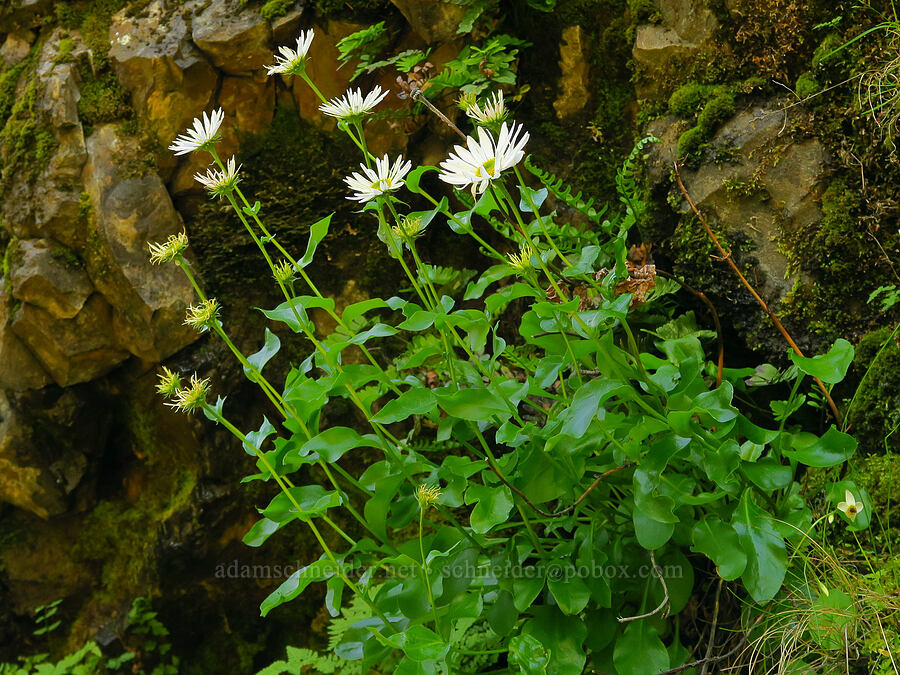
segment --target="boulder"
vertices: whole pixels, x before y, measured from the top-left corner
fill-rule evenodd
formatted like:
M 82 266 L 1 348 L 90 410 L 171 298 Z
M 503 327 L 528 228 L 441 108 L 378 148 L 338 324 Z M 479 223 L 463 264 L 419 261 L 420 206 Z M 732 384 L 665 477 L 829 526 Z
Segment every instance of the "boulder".
M 7 33 L 25 29 L 37 27 L 40 23 L 43 16 L 52 12 L 54 0 L 8 0 L 0 5 L 0 33 Z
M 441 0 L 392 0 L 393 4 L 399 9 L 414 31 L 428 44 L 450 40 L 456 37 L 459 25 L 468 10 L 465 5 L 448 2 Z
M 271 29 L 269 25 L 262 17 L 257 7 L 250 7 L 239 0 L 221 0 L 211 3 L 192 20 L 192 40 L 210 59 L 215 67 L 231 74 L 245 74 L 262 69 L 265 65 L 273 63 L 273 53 Z
M 57 30 L 46 42 L 41 52 L 36 72 L 38 87 L 35 115 L 41 125 L 54 135 L 55 146 L 43 170 L 34 178 L 25 171 L 19 171 L 9 178 L 8 194 L 15 196 L 3 200 L 0 215 L 8 229 L 19 238 L 47 238 L 56 240 L 71 248 L 77 248 L 83 240 L 80 213 L 81 184 L 80 173 L 86 157 L 83 134 L 77 112 L 79 93 L 77 68 L 71 63 L 55 63 L 61 31 Z M 77 45 L 76 51 L 84 49 L 83 45 Z
M 633 55 L 637 67 L 636 89 L 639 98 L 657 99 L 668 95 L 673 84 L 677 86 L 679 82 L 677 76 L 673 77 L 672 69 L 682 67 L 678 64 L 698 55 L 705 47 L 717 53 L 728 48 L 724 45 L 714 45 L 715 33 L 719 24 L 708 0 L 661 0 L 659 4 L 661 20 L 659 24 L 645 24 L 637 27 Z
M 95 293 L 89 298 L 76 316 L 71 319 L 59 319 L 40 307 L 23 303 L 14 311 L 10 326 L 15 333 L 35 356 L 57 384 L 64 387 L 94 379 L 105 374 L 128 357 L 129 353 L 117 345 L 117 339 L 112 330 L 113 320 L 111 307 L 101 295 Z
M 195 340 L 198 335 L 182 324 L 186 307 L 193 300 L 193 289 L 181 270 L 174 265 L 151 266 L 148 255 L 148 242 L 160 242 L 183 229 L 183 224 L 160 177 L 153 172 L 135 176 L 128 173 L 124 168 L 142 153 L 137 139 L 120 134 L 117 123 L 98 126 L 87 142 L 88 159 L 84 171 L 84 187 L 90 195 L 93 217 L 92 230 L 85 260 L 92 283 L 115 309 L 116 346 L 146 360 L 159 361 Z
M 582 112 L 590 97 L 589 65 L 588 61 L 589 49 L 586 35 L 580 26 L 576 25 L 565 28 L 562 33 L 559 66 L 562 73 L 558 85 L 559 94 L 553 104 L 557 117 L 562 120 Z
M 68 319 L 77 315 L 94 289 L 81 262 L 72 251 L 51 240 L 38 239 L 34 240 L 19 240 L 14 244 L 15 249 L 10 258 L 10 277 L 12 297 L 48 311 L 55 319 Z
M 292 47 L 296 47 L 296 40 L 299 35 L 301 20 L 303 14 L 305 3 L 298 2 L 285 14 L 272 20 L 271 24 L 273 44 L 278 45 L 286 45 Z
M 681 172 L 684 183 L 694 201 L 707 217 L 731 231 L 740 230 L 754 242 L 761 283 L 770 299 L 780 298 L 793 287 L 794 280 L 786 278 L 787 262 L 777 244 L 782 235 L 813 224 L 821 218 L 820 201 L 829 176 L 828 155 L 823 145 L 816 138 L 794 138 L 784 131 L 792 127 L 791 117 L 804 114 L 796 108 L 788 110 L 786 99 L 774 99 L 741 112 L 721 127 L 711 140 L 712 152 L 727 152 L 729 162 L 704 161 L 696 168 L 684 167 Z M 678 135 L 669 129 L 684 127 L 668 116 L 650 124 L 648 132 L 664 140 L 651 151 L 651 177 L 661 181 L 668 175 L 677 151 Z M 687 214 L 690 208 L 682 199 L 678 211 Z
M 22 419 L 22 415 L 13 410 L 6 396 L 0 393 L 0 501 L 11 504 L 45 518 L 62 513 L 66 510 L 65 494 L 44 465 L 28 452 L 33 440 L 33 428 Z
M 172 3 L 154 0 L 139 16 L 131 16 L 127 7 L 114 16 L 109 31 L 111 47 L 109 55 L 119 81 L 132 95 L 132 103 L 139 117 L 164 145 L 168 145 L 208 107 L 218 84 L 218 75 L 204 56 L 191 42 L 186 20 L 181 11 L 172 10 Z M 173 168 L 177 162 L 169 152 L 161 156 L 162 169 Z
M 21 30 L 8 34 L 0 47 L 0 61 L 7 67 L 11 67 L 19 63 L 29 55 L 35 36 L 30 30 Z
M 12 305 L 8 298 L 7 282 L 3 280 L 0 284 L 0 295 L 3 299 L 0 303 L 0 391 L 11 391 L 15 392 L 44 387 L 52 382 L 51 378 L 43 367 L 27 347 L 12 330 L 9 324 L 9 315 Z

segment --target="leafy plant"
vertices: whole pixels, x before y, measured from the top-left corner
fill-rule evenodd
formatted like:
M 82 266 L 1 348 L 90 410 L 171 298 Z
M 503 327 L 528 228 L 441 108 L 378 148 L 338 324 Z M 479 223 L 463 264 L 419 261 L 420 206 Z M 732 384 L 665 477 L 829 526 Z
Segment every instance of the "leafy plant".
M 778 595 L 788 574 L 789 552 L 812 528 L 812 511 L 799 493 L 804 467 L 838 467 L 854 453 L 857 441 L 836 427 L 804 429 L 796 413 L 812 403 L 810 380 L 827 391 L 846 375 L 854 349 L 843 339 L 819 357 L 792 356 L 791 397 L 769 415 L 751 403 L 753 368 L 723 369 L 710 361 L 703 341 L 711 337 L 689 314 L 672 317 L 654 307 L 658 293 L 654 266 L 628 260 L 628 235 L 645 208 L 635 176 L 647 139 L 641 140 L 616 177 L 620 204 L 605 218 L 553 176 L 534 170 L 546 187 L 532 189 L 519 169 L 527 139 L 519 125 L 466 140 L 470 150 L 444 163 L 439 177 L 458 187 L 459 212 L 423 186 L 423 177 L 438 168 L 373 157 L 366 150 L 365 119 L 375 105 L 338 114 L 339 126 L 362 152 L 361 172 L 345 179 L 393 259 L 405 272 L 410 287 L 391 298 L 368 298 L 339 310 L 306 272 L 329 228 L 330 216 L 312 224 L 304 255 L 292 255 L 265 224 L 263 206 L 245 194 L 233 161 L 223 164 L 215 147 L 221 112 L 202 123 L 199 137 L 179 140 L 176 148 L 210 153 L 216 166 L 203 180 L 210 192 L 228 202 L 270 267 L 284 302 L 261 312 L 285 334 L 305 340 L 310 352 L 277 385 L 264 373 L 284 339 L 267 327 L 254 354 L 245 354 L 231 341 L 216 298 L 205 297 L 184 254 L 189 242 L 183 233 L 151 247 L 152 261 L 179 265 L 201 298 L 185 322 L 222 340 L 271 404 L 275 417 L 246 432 L 228 420 L 224 396 L 212 403 L 208 380 L 164 370 L 158 389 L 181 412 L 198 411 L 233 434 L 256 465 L 245 481 L 263 481 L 277 490 L 243 540 L 256 548 L 287 526 L 305 527 L 322 548 L 322 555 L 284 581 L 260 604 L 263 617 L 299 596 L 312 584 L 324 584 L 332 628 L 331 654 L 364 672 L 377 668 L 399 673 L 481 671 L 503 661 L 521 672 L 580 673 L 587 667 L 638 675 L 680 667 L 689 659 L 673 618 L 687 605 L 694 589 L 694 561 L 706 557 L 749 605 L 764 605 Z M 491 264 L 476 277 L 426 263 L 416 242 L 428 228 L 443 225 L 472 240 Z M 522 43 L 497 37 L 493 48 L 465 48 L 441 86 L 483 88 L 513 62 L 506 48 Z M 588 213 L 598 227 L 583 232 L 560 221 L 545 205 L 550 190 Z M 295 649 L 271 672 L 300 667 L 345 668 L 330 657 Z M 838 502 L 854 531 L 868 526 L 863 503 Z M 353 406 L 360 426 L 335 425 L 334 404 Z M 310 320 L 311 309 L 327 313 L 336 327 L 323 337 Z M 363 451 L 374 458 L 360 474 L 346 458 Z M 857 487 L 842 480 L 829 486 L 829 497 Z M 452 74 L 495 64 L 477 85 L 473 73 Z M 323 484 L 311 482 L 308 466 L 322 472 Z M 493 245 L 480 232 L 494 230 Z

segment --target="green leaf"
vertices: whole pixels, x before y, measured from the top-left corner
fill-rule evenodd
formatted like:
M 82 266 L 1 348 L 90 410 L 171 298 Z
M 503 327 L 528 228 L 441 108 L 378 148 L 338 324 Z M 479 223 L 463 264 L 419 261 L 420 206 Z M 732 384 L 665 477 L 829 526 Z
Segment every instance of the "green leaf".
M 801 357 L 791 351 L 789 358 L 801 371 L 812 376 L 817 377 L 825 383 L 834 384 L 842 381 L 854 357 L 854 347 L 847 341 L 840 337 L 826 354 L 813 357 Z
M 247 357 L 247 361 L 256 368 L 257 372 L 261 372 L 264 367 L 273 356 L 279 351 L 281 344 L 279 338 L 266 327 L 264 345 L 259 351 Z M 252 370 L 244 366 L 245 375 L 252 381 L 256 380 Z
M 339 506 L 341 502 L 340 495 L 334 491 L 328 491 L 320 485 L 309 485 L 289 488 L 290 497 L 285 492 L 281 492 L 273 498 L 269 505 L 263 512 L 264 517 L 279 523 L 296 518 L 304 520 L 324 512 L 329 508 Z
M 470 515 L 470 525 L 477 534 L 485 534 L 493 527 L 506 521 L 510 510 L 514 505 L 511 491 L 505 486 L 490 486 L 473 484 L 467 489 L 465 497 L 466 504 L 477 504 Z
M 273 534 L 284 525 L 287 521 L 277 522 L 264 517 L 255 523 L 243 538 L 242 540 L 245 545 L 252 547 L 259 547 Z
M 421 179 L 424 174 L 431 171 L 438 171 L 437 167 L 426 165 L 422 165 L 415 168 L 406 175 L 405 182 L 406 188 L 411 192 L 417 194 L 425 194 L 425 192 L 420 186 Z
M 655 629 L 647 619 L 628 623 L 623 633 L 616 642 L 613 654 L 613 661 L 618 675 L 649 675 L 661 672 L 670 668 L 670 661 L 669 654 Z
M 695 524 L 692 533 L 693 545 L 690 550 L 703 553 L 716 564 L 719 576 L 726 580 L 734 580 L 743 574 L 747 564 L 747 556 L 742 547 L 737 532 L 732 525 L 728 524 L 713 516 L 708 516 Z
M 733 515 L 732 523 L 744 552 L 747 556 L 747 565 L 741 577 L 744 584 L 754 601 L 764 603 L 772 599 L 781 587 L 787 568 L 787 557 L 784 540 L 775 527 L 769 514 L 754 503 L 750 497 L 751 489 L 746 489 Z
M 496 600 L 488 608 L 485 612 L 485 617 L 490 628 L 496 633 L 501 636 L 507 635 L 514 627 L 519 614 L 515 607 L 513 595 L 508 590 L 498 590 Z
M 548 666 L 550 662 L 550 655 L 539 640 L 530 635 L 520 634 L 510 639 L 508 661 L 510 665 L 518 666 L 522 673 L 526 675 L 545 675 L 548 671 Z
M 532 203 L 536 209 L 539 209 L 546 199 L 549 193 L 546 187 L 539 190 L 535 190 L 519 184 L 520 199 L 519 209 L 524 212 L 531 213 L 535 211 L 530 207 Z
M 755 485 L 763 490 L 769 491 L 782 489 L 791 483 L 795 472 L 790 466 L 782 465 L 773 457 L 766 457 L 754 463 L 742 462 L 740 468 L 741 472 Z
M 784 455 L 793 460 L 804 464 L 808 466 L 821 468 L 833 466 L 843 462 L 853 455 L 859 443 L 851 436 L 838 430 L 832 424 L 823 436 L 819 437 L 808 433 L 797 433 L 793 435 L 791 440 L 792 450 L 784 450 Z
M 442 659 L 449 653 L 450 645 L 446 643 L 435 633 L 425 626 L 419 624 L 410 627 L 406 632 L 390 636 L 387 640 L 398 648 L 402 649 L 409 658 L 417 662 L 432 661 Z
M 514 606 L 519 612 L 523 612 L 529 608 L 543 589 L 545 584 L 545 577 L 537 567 L 529 566 L 522 568 L 522 574 L 513 577 L 513 592 Z
M 318 581 L 324 581 L 334 575 L 335 571 L 333 563 L 327 559 L 323 559 L 310 564 L 294 573 L 286 580 L 261 603 L 260 608 L 261 617 L 265 617 L 271 610 L 297 597 L 307 588 L 309 584 Z
M 433 392 L 439 406 L 451 416 L 470 421 L 484 421 L 489 420 L 495 415 L 511 415 L 511 406 L 504 400 L 485 387 L 477 387 L 453 391 L 448 388 L 435 389 Z
M 809 630 L 814 641 L 823 649 L 836 650 L 844 650 L 845 642 L 845 631 L 856 616 L 856 611 L 851 597 L 841 590 L 835 589 L 826 590 L 812 605 L 809 615 Z
M 674 532 L 674 524 L 670 523 L 662 523 L 651 518 L 636 506 L 635 507 L 632 514 L 636 537 L 640 545 L 647 550 L 655 550 L 659 548 L 669 540 Z
M 341 458 L 348 451 L 358 447 L 381 447 L 375 438 L 362 436 L 353 429 L 338 426 L 327 429 L 306 442 L 300 448 L 298 452 L 299 456 L 306 456 L 315 451 L 325 462 L 334 462 Z
M 597 378 L 586 383 L 577 390 L 568 409 L 560 416 L 564 421 L 562 433 L 578 438 L 584 435 L 591 421 L 596 415 L 603 403 L 613 396 L 627 392 L 631 388 L 627 384 L 604 378 Z
M 312 262 L 317 246 L 327 234 L 333 213 L 329 215 L 313 224 L 310 228 L 310 233 L 307 248 L 302 258 L 297 262 L 301 268 L 305 267 Z
M 582 646 L 587 634 L 587 626 L 578 616 L 565 616 L 557 608 L 550 606 L 537 606 L 532 608 L 533 618 L 524 625 L 522 634 L 534 637 L 551 654 L 547 671 L 548 675 L 581 675 L 586 661 L 586 656 Z M 646 671 L 642 674 L 647 675 Z
M 432 390 L 427 388 L 414 388 L 406 391 L 396 398 L 388 402 L 371 420 L 381 424 L 388 424 L 406 419 L 411 416 L 425 414 L 435 409 L 436 402 Z
M 563 614 L 572 615 L 580 613 L 587 605 L 591 597 L 590 590 L 579 576 L 576 567 L 570 563 L 558 563 L 547 569 L 547 586 Z

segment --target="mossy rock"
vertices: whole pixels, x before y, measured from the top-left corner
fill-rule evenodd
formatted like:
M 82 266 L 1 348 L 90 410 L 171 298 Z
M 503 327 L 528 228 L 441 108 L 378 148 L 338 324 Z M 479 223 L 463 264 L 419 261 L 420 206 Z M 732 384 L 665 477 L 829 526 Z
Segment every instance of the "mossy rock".
M 854 366 L 861 378 L 858 391 L 848 414 L 848 421 L 855 436 L 861 440 L 866 448 L 873 452 L 895 451 L 900 449 L 900 375 L 900 340 L 891 326 L 885 326 L 864 336 L 857 345 Z

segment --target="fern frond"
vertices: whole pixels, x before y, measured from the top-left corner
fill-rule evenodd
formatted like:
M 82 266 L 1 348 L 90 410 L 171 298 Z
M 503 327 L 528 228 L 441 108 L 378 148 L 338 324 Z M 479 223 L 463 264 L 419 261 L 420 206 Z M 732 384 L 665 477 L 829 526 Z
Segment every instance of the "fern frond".
M 638 188 L 636 174 L 640 167 L 639 159 L 644 149 L 648 144 L 660 142 L 658 138 L 652 136 L 648 136 L 639 140 L 616 174 L 616 188 L 620 199 L 637 218 L 638 212 L 637 205 L 639 201 L 637 193 Z
M 572 186 L 566 184 L 564 180 L 532 163 L 530 155 L 525 158 L 525 166 L 528 171 L 537 177 L 540 182 L 560 201 L 584 214 L 592 222 L 599 225 L 602 217 L 607 210 L 605 206 L 599 211 L 594 208 L 594 199 L 590 198 L 585 202 L 581 190 L 572 195 Z

